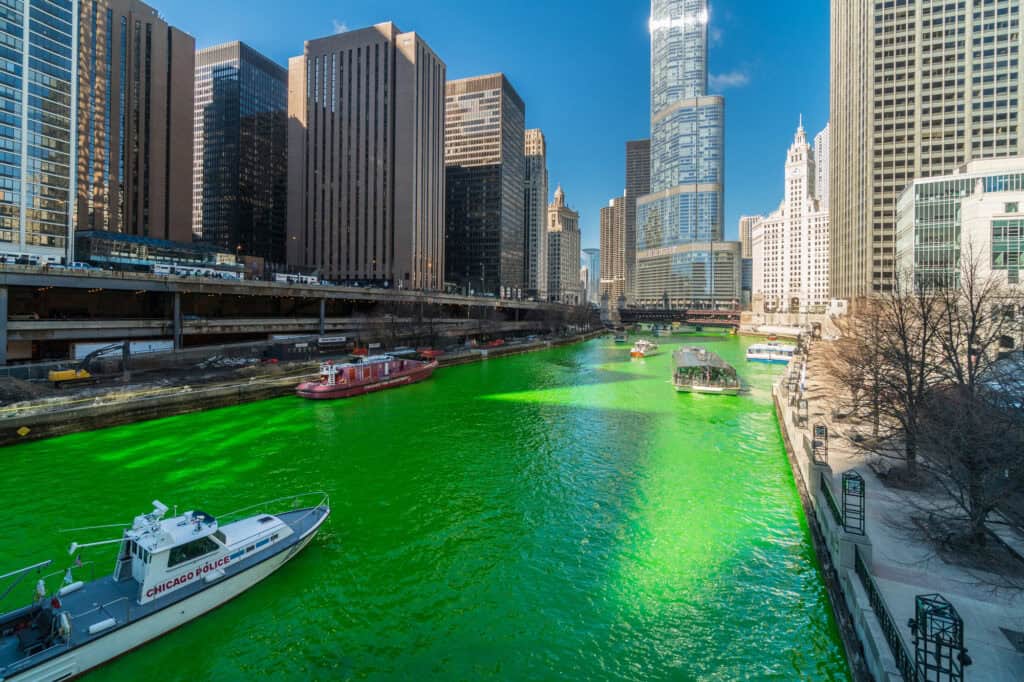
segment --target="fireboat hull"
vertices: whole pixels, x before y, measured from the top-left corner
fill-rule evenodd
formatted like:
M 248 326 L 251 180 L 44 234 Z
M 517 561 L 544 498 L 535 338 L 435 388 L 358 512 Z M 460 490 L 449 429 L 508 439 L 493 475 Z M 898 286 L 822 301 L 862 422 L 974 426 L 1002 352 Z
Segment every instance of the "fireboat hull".
M 352 384 L 337 384 L 330 386 L 318 382 L 302 383 L 296 390 L 296 394 L 300 397 L 312 400 L 327 400 L 351 398 L 371 393 L 414 384 L 430 379 L 439 364 L 435 361 L 421 367 L 411 370 L 406 373 L 398 374 L 378 380 L 364 383 Z

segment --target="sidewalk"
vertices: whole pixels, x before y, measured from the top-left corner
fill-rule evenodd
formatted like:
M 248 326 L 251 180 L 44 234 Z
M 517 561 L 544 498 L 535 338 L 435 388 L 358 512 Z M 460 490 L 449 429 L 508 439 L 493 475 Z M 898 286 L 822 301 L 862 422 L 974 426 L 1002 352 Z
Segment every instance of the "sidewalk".
M 965 645 L 974 664 L 965 669 L 965 679 L 1008 682 L 1024 679 L 1024 653 L 1017 650 L 1000 628 L 1024 633 L 1024 595 L 1006 591 L 994 592 L 963 568 L 946 563 L 918 536 L 909 530 L 911 510 L 906 501 L 908 492 L 886 488 L 868 464 L 866 457 L 837 434 L 845 431 L 848 425 L 832 423 L 831 389 L 820 381 L 821 372 L 813 349 L 807 367 L 807 389 L 803 396 L 808 399 L 807 425 L 795 426 L 795 408 L 790 405 L 783 380 L 777 387 L 780 421 L 793 446 L 808 488 L 819 494 L 812 495 L 816 508 L 824 496 L 814 482 L 815 473 L 824 473 L 837 503 L 841 506 L 842 474 L 854 470 L 864 478 L 866 536 L 849 537 L 829 510 L 818 508 L 819 522 L 831 532 L 830 553 L 833 546 L 841 550 L 833 558 L 851 611 L 856 621 L 859 613 L 867 618 L 857 627 L 868 657 L 877 656 L 869 666 L 877 679 L 902 680 L 887 640 L 869 642 L 881 632 L 880 621 L 867 603 L 868 614 L 864 612 L 866 594 L 851 562 L 843 553 L 842 543 L 855 543 L 890 613 L 912 662 L 915 650 L 908 620 L 914 617 L 915 596 L 939 593 L 953 604 L 963 620 Z M 824 424 L 829 428 L 828 465 L 814 465 L 802 444 L 809 441 L 814 424 Z M 1010 546 L 1024 545 L 1014 531 L 1005 528 L 1000 534 Z

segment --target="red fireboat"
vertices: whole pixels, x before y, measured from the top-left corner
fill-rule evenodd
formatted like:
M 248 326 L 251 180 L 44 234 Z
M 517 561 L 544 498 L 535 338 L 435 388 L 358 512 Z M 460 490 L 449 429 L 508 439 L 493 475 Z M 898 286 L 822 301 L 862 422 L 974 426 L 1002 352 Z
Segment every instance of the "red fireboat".
M 338 364 L 333 361 L 326 362 L 321 365 L 319 381 L 301 383 L 296 390 L 297 395 L 302 398 L 320 400 L 348 398 L 416 383 L 430 378 L 439 364 L 436 360 L 427 362 L 409 359 L 401 359 L 388 356 L 375 356 L 357 362 Z

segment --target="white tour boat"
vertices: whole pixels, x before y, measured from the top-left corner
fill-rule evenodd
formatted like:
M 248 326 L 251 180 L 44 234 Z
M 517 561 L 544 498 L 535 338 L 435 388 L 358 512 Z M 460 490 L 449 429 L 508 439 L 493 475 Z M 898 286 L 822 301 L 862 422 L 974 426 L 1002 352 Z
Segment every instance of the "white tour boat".
M 642 339 L 635 343 L 631 350 L 631 358 L 643 358 L 650 357 L 657 354 L 659 351 L 659 347 L 656 343 Z
M 749 347 L 746 353 L 746 360 L 750 362 L 758 362 L 776 364 L 788 364 L 793 358 L 797 350 L 795 346 L 785 345 L 775 342 L 769 342 L 767 343 L 755 344 Z
M 112 574 L 85 582 L 73 578 L 73 571 L 86 568 L 78 557 L 72 567 L 37 579 L 34 601 L 28 606 L 0 615 L 0 682 L 54 682 L 80 675 L 150 641 L 229 601 L 267 577 L 302 550 L 313 538 L 330 513 L 328 495 L 317 493 L 278 499 L 232 513 L 219 520 L 200 510 L 165 519 L 168 507 L 154 500 L 154 511 L 137 516 L 119 539 L 71 545 L 70 554 L 75 555 L 82 548 L 117 543 L 121 544 Z M 1 576 L 13 583 L 0 592 L 1 600 L 32 572 L 40 573 L 53 562 L 47 561 Z M 294 507 L 280 513 L 269 513 L 271 506 L 289 503 Z M 62 584 L 52 588 L 45 583 L 53 576 Z

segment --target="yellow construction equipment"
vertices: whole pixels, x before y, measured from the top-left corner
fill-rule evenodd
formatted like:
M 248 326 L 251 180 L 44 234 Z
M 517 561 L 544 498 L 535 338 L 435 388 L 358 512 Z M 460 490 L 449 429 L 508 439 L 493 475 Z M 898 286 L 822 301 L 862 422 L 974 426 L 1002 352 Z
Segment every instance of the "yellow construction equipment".
M 93 362 L 101 356 L 120 349 L 127 360 L 127 352 L 128 342 L 113 344 L 96 349 L 83 358 L 76 368 L 60 370 L 51 370 L 48 374 L 48 379 L 56 388 L 68 384 L 77 384 L 91 382 L 96 380 L 91 370 Z

